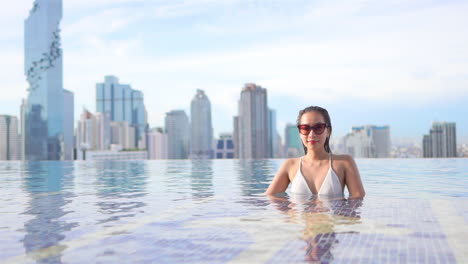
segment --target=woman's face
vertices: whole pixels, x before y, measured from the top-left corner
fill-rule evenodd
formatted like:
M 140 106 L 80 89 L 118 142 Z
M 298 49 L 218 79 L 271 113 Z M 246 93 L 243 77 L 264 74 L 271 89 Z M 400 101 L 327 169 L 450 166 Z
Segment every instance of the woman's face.
M 300 135 L 302 142 L 307 148 L 311 149 L 315 149 L 324 148 L 325 140 L 330 135 L 329 128 L 326 126 L 320 134 L 320 128 L 321 124 L 326 124 L 322 114 L 315 111 L 310 112 L 306 112 L 301 116 L 299 125 L 305 125 L 304 128 L 300 130 Z M 314 129 L 310 129 L 311 126 Z

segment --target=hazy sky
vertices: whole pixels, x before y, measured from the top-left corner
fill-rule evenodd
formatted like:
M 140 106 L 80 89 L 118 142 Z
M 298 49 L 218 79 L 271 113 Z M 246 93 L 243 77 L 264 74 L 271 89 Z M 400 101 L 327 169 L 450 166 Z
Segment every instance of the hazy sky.
M 104 75 L 115 75 L 124 83 L 144 92 L 150 127 L 163 126 L 165 113 L 174 109 L 184 109 L 189 115 L 189 104 L 198 89 L 204 89 L 211 102 L 215 134 L 232 131 L 232 117 L 237 114 L 237 102 L 244 83 L 253 82 L 267 89 L 269 106 L 277 111 L 278 132 L 283 136 L 285 123 L 295 123 L 297 111 L 312 104 L 326 107 L 331 115 L 335 137 L 343 136 L 353 125 L 390 125 L 393 142 L 412 140 L 420 142 L 424 133 L 428 133 L 432 120 L 456 122 L 459 142 L 468 143 L 468 18 L 468 1 L 397 0 L 291 1 L 231 0 L 166 1 L 152 0 L 63 0 L 64 14 L 61 25 L 64 57 L 64 88 L 74 91 L 76 119 L 81 114 L 83 106 L 95 112 L 95 83 L 104 81 Z M 33 4 L 32 0 L 9 1 L 0 11 L 0 53 L 1 81 L 0 114 L 12 114 L 18 116 L 21 99 L 26 97 L 27 83 L 24 74 L 23 42 L 24 22 Z

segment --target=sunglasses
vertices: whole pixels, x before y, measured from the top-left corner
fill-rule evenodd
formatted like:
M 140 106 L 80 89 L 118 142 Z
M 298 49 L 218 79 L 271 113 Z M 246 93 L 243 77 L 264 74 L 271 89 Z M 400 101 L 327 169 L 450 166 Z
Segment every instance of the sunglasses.
M 303 125 L 299 125 L 297 126 L 300 134 L 304 135 L 308 135 L 312 129 L 316 135 L 318 135 L 322 134 L 325 130 L 325 128 L 330 127 L 330 126 L 325 123 L 318 123 L 312 126 L 304 124 Z

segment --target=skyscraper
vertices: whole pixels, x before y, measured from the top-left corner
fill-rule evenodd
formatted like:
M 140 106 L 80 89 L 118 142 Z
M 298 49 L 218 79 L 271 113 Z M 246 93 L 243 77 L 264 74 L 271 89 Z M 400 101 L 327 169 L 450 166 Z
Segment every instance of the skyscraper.
M 141 91 L 132 89 L 130 85 L 124 84 L 120 84 L 118 78 L 114 76 L 105 76 L 105 82 L 96 84 L 96 111 L 101 113 L 108 112 L 110 115 L 110 120 L 116 122 L 126 121 L 131 126 L 135 128 L 135 136 L 133 145 L 138 146 L 139 141 L 144 140 L 147 128 L 146 110 L 144 105 L 143 94 Z
M 456 140 L 456 124 L 448 122 L 433 122 L 429 135 L 424 135 L 423 140 L 423 157 L 457 157 Z
M 209 100 L 205 93 L 201 90 L 197 90 L 196 94 L 191 102 L 191 130 L 191 139 L 190 158 L 213 158 L 213 131 L 211 117 L 211 105 Z
M 25 73 L 29 86 L 27 104 L 25 108 L 25 120 L 24 141 L 26 160 L 57 160 L 66 158 L 66 152 L 70 147 L 65 139 L 64 128 L 70 124 L 64 124 L 64 98 L 63 85 L 62 52 L 60 45 L 60 31 L 59 26 L 62 15 L 62 0 L 36 0 L 25 23 L 24 41 L 25 45 Z
M 371 126 L 372 136 L 372 138 L 375 148 L 374 158 L 389 158 L 390 156 L 391 146 L 390 131 L 390 127 L 388 126 Z
M 391 146 L 390 139 L 390 126 L 382 126 L 368 125 L 366 126 L 358 126 L 352 127 L 351 133 L 347 134 L 344 138 L 344 148 L 346 153 L 351 155 L 356 158 L 386 158 L 390 157 L 390 150 Z
M 166 113 L 165 122 L 165 126 L 167 134 L 168 144 L 168 159 L 187 159 L 189 152 L 189 127 L 190 129 L 188 117 L 184 110 L 173 110 L 173 111 Z
M 234 146 L 234 156 L 235 158 L 239 158 L 240 157 L 239 148 L 239 118 L 238 116 L 234 116 L 233 119 L 233 138 L 232 138 Z
M 20 149 L 20 158 L 21 160 L 25 160 L 26 158 L 26 152 L 25 141 L 26 143 L 25 136 L 25 124 L 27 108 L 27 101 L 26 99 L 22 99 L 22 103 L 20 109 L 20 124 L 21 130 Z
M 268 112 L 268 157 L 273 158 L 278 158 L 281 156 L 280 151 L 280 141 L 279 143 L 280 138 L 277 131 L 276 118 L 276 110 L 272 109 L 269 109 Z
M 269 142 L 269 136 L 267 94 L 266 89 L 252 83 L 248 83 L 243 87 L 238 107 L 237 128 L 234 132 L 235 137 L 234 141 L 237 149 L 238 157 L 242 159 L 252 159 L 269 158 L 270 156 L 268 144 Z
M 73 132 L 74 124 L 74 94 L 70 91 L 63 89 L 63 93 L 64 107 L 63 111 L 64 115 L 63 125 L 64 141 L 64 149 L 63 160 L 73 160 L 74 136 L 74 130 Z
M 285 128 L 285 137 L 284 152 L 284 156 L 287 158 L 298 157 L 304 155 L 304 151 L 302 142 L 301 141 L 297 126 L 293 124 L 287 124 Z
M 111 139 L 111 126 L 110 115 L 108 112 L 104 113 L 97 112 L 99 113 L 95 113 L 94 117 L 96 118 L 97 128 L 97 134 L 99 135 L 97 139 L 97 149 L 100 150 L 106 150 L 110 149 Z
M 0 115 L 0 160 L 18 160 L 20 155 L 19 147 L 18 140 L 19 142 L 18 129 L 18 121 L 17 117 L 13 116 L 5 115 Z

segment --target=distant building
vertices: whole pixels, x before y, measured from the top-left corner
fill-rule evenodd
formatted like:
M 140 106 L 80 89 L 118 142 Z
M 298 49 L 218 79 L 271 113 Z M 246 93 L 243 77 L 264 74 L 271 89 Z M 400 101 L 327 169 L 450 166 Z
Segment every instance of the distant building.
M 146 109 L 144 103 L 142 91 L 134 90 L 129 84 L 120 84 L 118 78 L 114 76 L 105 76 L 105 82 L 96 84 L 96 111 L 102 113 L 106 112 L 110 114 L 110 120 L 113 122 L 125 122 L 135 130 L 133 141 L 135 141 L 129 144 L 135 147 L 145 145 L 141 143 L 141 141 L 145 141 L 147 126 Z
M 162 128 L 154 128 L 149 131 L 147 138 L 148 136 L 148 159 L 168 159 L 168 138 L 166 132 L 165 134 Z
M 424 135 L 423 138 L 423 157 L 425 158 L 429 158 L 433 157 L 432 148 L 432 142 L 431 135 Z
M 84 109 L 77 124 L 75 135 L 76 139 L 76 148 L 77 154 L 84 150 L 90 150 L 101 151 L 110 149 L 111 139 L 111 124 L 109 116 L 109 113 L 99 113 L 93 114 L 87 110 Z
M 165 124 L 168 142 L 168 159 L 187 159 L 189 154 L 189 134 L 190 136 L 189 127 L 190 129 L 188 117 L 184 110 L 173 110 L 173 111 L 166 113 Z
M 221 133 L 219 139 L 216 140 L 216 159 L 233 159 L 235 156 L 235 149 L 232 134 L 228 133 L 223 133 L 222 135 Z
M 239 158 L 240 154 L 239 153 L 239 143 L 240 145 L 239 138 L 239 118 L 238 116 L 234 116 L 233 119 L 233 136 L 234 152 L 234 156 L 235 158 Z
M 209 100 L 205 93 L 201 90 L 197 90 L 196 94 L 191 102 L 191 130 L 191 137 L 190 144 L 191 142 L 190 155 L 191 158 L 213 158 L 213 130 L 211 116 L 211 105 Z
M 280 137 L 277 130 L 276 119 L 276 110 L 272 109 L 269 109 L 268 112 L 268 156 L 272 158 L 279 158 L 282 156 L 281 153 L 282 152 L 281 147 Z
M 97 130 L 97 122 L 95 117 L 92 113 L 85 109 L 83 109 L 83 113 L 81 114 L 80 119 L 77 123 L 76 134 L 76 146 L 77 150 L 99 150 L 97 146 L 98 137 Z
M 239 158 L 244 159 L 254 159 L 269 158 L 271 157 L 271 153 L 269 145 L 269 117 L 267 99 L 267 89 L 252 83 L 247 83 L 243 88 L 241 92 L 241 97 L 238 106 L 238 116 L 234 118 L 239 123 L 233 127 L 235 127 L 235 131 L 234 131 L 236 147 L 238 147 L 237 153 Z
M 285 134 L 284 153 L 284 157 L 288 158 L 297 157 L 304 155 L 304 150 L 303 145 L 301 141 L 297 126 L 293 124 L 287 124 L 285 128 Z
M 66 120 L 70 112 L 70 99 L 72 102 L 74 97 L 70 97 L 70 93 L 63 90 L 63 79 L 62 52 L 60 40 L 60 23 L 62 16 L 62 0 L 36 0 L 25 21 L 24 34 L 24 70 L 29 85 L 28 92 L 28 98 L 25 102 L 24 113 L 24 130 L 22 130 L 25 156 L 26 160 L 61 160 L 69 158 L 72 147 L 70 139 L 73 129 L 73 122 Z
M 108 112 L 102 113 L 96 112 L 94 116 L 96 120 L 97 128 L 97 137 L 96 146 L 98 150 L 107 150 L 110 148 L 112 136 L 111 135 L 111 126 L 110 115 Z
M 391 148 L 390 137 L 390 130 L 389 126 L 380 126 L 368 125 L 366 126 L 358 126 L 352 127 L 351 133 L 347 134 L 344 138 L 344 145 L 345 153 L 349 154 L 356 158 L 386 158 L 390 157 Z
M 20 156 L 19 142 L 18 127 L 19 123 L 17 117 L 8 115 L 0 115 L 0 160 L 19 160 Z
M 74 144 L 74 130 L 73 132 L 74 126 L 74 94 L 70 91 L 63 89 L 63 98 L 64 102 L 63 107 L 64 107 L 63 111 L 64 117 L 63 123 L 64 147 L 63 160 L 73 160 Z
M 277 133 L 275 138 L 277 139 L 274 142 L 275 146 L 273 148 L 274 151 L 273 155 L 274 154 L 273 158 L 283 158 L 284 156 L 284 147 L 283 145 L 281 136 Z
M 427 158 L 434 157 L 457 157 L 456 134 L 456 124 L 448 122 L 433 122 L 429 135 L 423 135 L 423 157 Z
M 135 139 L 136 129 L 135 127 L 129 125 L 127 121 L 124 121 L 120 122 L 110 122 L 111 140 L 111 144 L 120 146 L 125 150 L 131 150 L 136 149 L 136 143 Z
M 25 116 L 27 112 L 27 101 L 26 99 L 22 99 L 22 103 L 20 109 L 20 125 L 21 129 L 20 142 L 20 158 L 21 160 L 25 160 L 26 158 L 26 150 L 25 141 L 26 143 L 25 134 L 25 122 L 26 118 Z
M 108 150 L 104 151 L 86 151 L 84 160 L 88 161 L 107 160 L 146 160 L 148 156 L 148 155 L 147 151 L 123 151 Z

